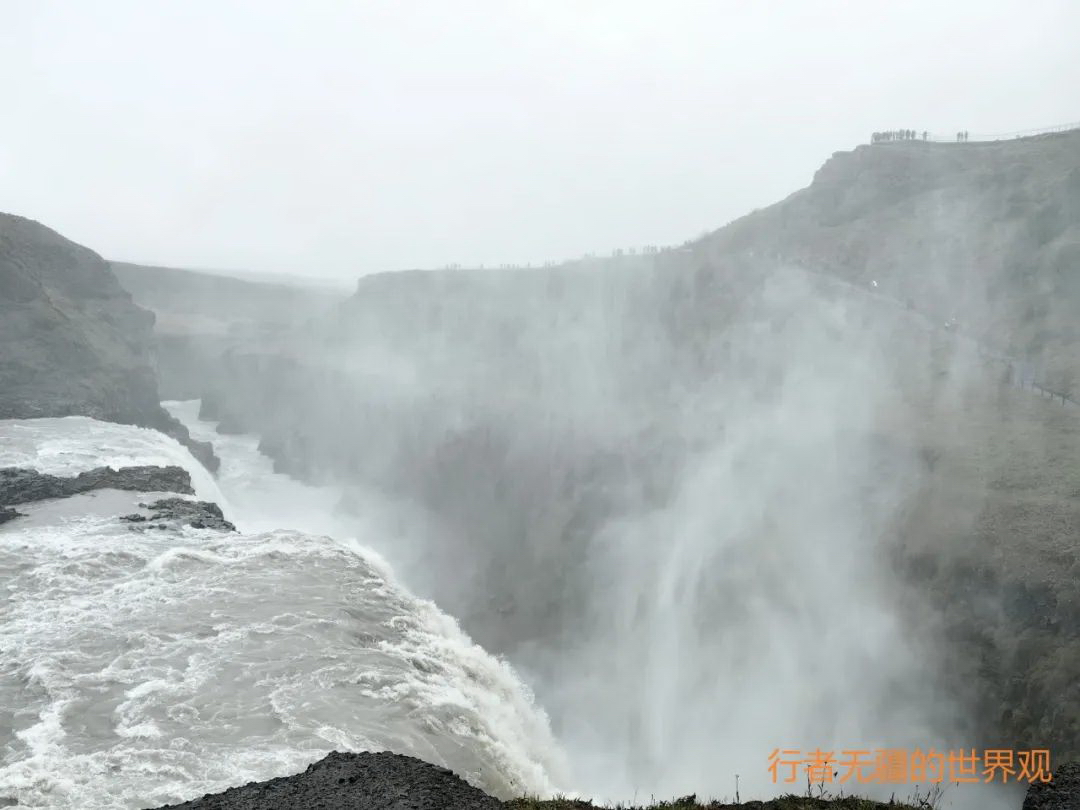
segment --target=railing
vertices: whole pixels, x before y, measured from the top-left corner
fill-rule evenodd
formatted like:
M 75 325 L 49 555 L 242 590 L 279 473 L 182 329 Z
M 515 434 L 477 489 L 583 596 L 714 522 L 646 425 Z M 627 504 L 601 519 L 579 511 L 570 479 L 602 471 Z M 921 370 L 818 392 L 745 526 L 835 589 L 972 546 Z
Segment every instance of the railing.
M 1057 133 L 1080 129 L 1080 121 L 1076 122 L 1034 129 L 1002 133 L 980 133 L 960 132 L 948 135 L 926 131 L 913 131 L 914 137 L 907 138 L 895 137 L 897 131 L 885 132 L 880 134 L 891 136 L 891 139 L 871 139 L 871 143 L 900 143 L 916 141 L 943 143 L 968 143 L 979 142 L 983 143 L 1016 139 Z
M 1030 362 L 1022 361 L 989 347 L 970 336 L 957 331 L 952 327 L 940 324 L 940 320 L 914 309 L 905 301 L 901 301 L 877 287 L 864 287 L 832 274 L 824 269 L 813 269 L 799 262 L 789 263 L 804 273 L 886 303 L 919 319 L 924 326 L 939 332 L 948 332 L 954 339 L 967 342 L 981 358 L 1002 364 L 1008 372 L 1008 383 L 1014 386 L 1068 406 L 1080 407 L 1080 403 L 1068 394 L 1047 388 L 1037 381 L 1040 375 Z
M 1031 380 L 1025 380 L 1022 378 L 1016 378 L 1014 384 L 1025 390 L 1029 389 L 1039 394 L 1039 395 L 1061 403 L 1062 405 L 1080 407 L 1080 403 L 1065 394 L 1052 391 Z

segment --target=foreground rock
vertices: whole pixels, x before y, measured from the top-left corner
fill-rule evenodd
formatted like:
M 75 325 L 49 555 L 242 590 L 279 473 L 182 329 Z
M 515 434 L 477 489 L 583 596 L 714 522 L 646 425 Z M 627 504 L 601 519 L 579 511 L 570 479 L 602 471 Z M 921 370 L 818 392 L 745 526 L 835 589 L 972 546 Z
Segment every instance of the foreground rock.
M 0 368 L 0 419 L 81 416 L 157 429 L 185 444 L 207 469 L 215 470 L 218 462 L 209 445 L 192 440 L 186 428 L 161 409 L 152 353 L 154 315 L 134 304 L 129 294 L 123 290 L 107 262 L 95 253 L 26 218 L 0 213 L 0 343 L 5 351 Z
M 450 771 L 415 758 L 386 752 L 372 753 L 347 753 L 333 752 L 300 774 L 249 784 L 180 804 L 161 807 L 155 810 L 330 810 L 603 810 L 590 801 L 561 799 L 541 800 L 522 798 L 504 803 L 469 785 Z M 764 802 L 754 801 L 738 804 L 698 801 L 696 796 L 686 796 L 673 801 L 654 804 L 640 810 L 876 810 L 915 810 L 915 805 L 892 801 L 886 803 L 851 797 L 825 799 L 790 796 Z M 1039 804 L 1030 806 L 1036 810 L 1055 810 L 1080 806 L 1075 804 Z
M 172 810 L 308 810 L 315 808 L 326 810 L 498 810 L 504 806 L 500 801 L 469 785 L 450 771 L 411 757 L 386 752 L 357 754 L 333 752 L 300 774 L 247 785 L 177 805 L 167 806 Z
M 0 468 L 0 505 L 9 506 L 49 499 L 64 498 L 94 490 L 105 489 L 145 492 L 175 492 L 181 494 L 194 494 L 189 473 L 180 467 L 137 466 L 118 469 L 107 467 L 95 468 L 72 477 L 60 477 L 42 473 L 30 468 Z
M 1080 806 L 1080 762 L 1070 762 L 1055 769 L 1052 782 L 1032 784 L 1027 793 L 1022 810 L 1077 810 Z
M 166 528 L 179 525 L 186 525 L 193 528 L 232 532 L 237 531 L 235 525 L 225 519 L 219 506 L 211 502 L 186 500 L 181 498 L 170 498 L 156 501 L 145 508 L 151 511 L 151 515 L 134 514 L 123 516 L 119 519 L 128 522 L 138 524 L 146 523 L 147 527 Z

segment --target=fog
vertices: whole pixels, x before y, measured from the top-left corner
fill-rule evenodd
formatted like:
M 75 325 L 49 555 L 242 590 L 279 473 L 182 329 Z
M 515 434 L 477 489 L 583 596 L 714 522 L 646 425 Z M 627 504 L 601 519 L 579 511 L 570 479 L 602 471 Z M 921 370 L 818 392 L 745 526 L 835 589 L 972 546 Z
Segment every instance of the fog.
M 684 794 L 732 798 L 737 773 L 743 798 L 804 791 L 805 784 L 773 783 L 765 767 L 773 749 L 826 750 L 957 750 L 996 742 L 1003 704 L 990 688 L 983 655 L 1008 659 L 1010 646 L 970 649 L 968 622 L 990 635 L 1009 612 L 1002 592 L 953 578 L 922 582 L 911 561 L 927 551 L 943 571 L 963 553 L 998 476 L 1024 476 L 1020 467 L 936 470 L 936 457 L 961 451 L 991 455 L 1003 429 L 995 418 L 1026 420 L 1024 394 L 1002 385 L 1001 335 L 984 331 L 1003 316 L 992 272 L 972 273 L 953 258 L 952 243 L 980 244 L 994 208 L 968 190 L 934 188 L 934 203 L 884 226 L 871 218 L 868 236 L 911 270 L 867 279 L 871 260 L 854 268 L 861 281 L 783 258 L 779 235 L 765 229 L 766 251 L 731 252 L 719 236 L 682 249 L 515 272 L 492 270 L 393 273 L 361 279 L 353 296 L 265 340 L 237 339 L 224 360 L 166 357 L 162 378 L 194 380 L 180 396 L 203 397 L 204 418 L 257 435 L 282 470 L 340 494 L 340 514 L 413 590 L 448 611 L 483 648 L 506 657 L 536 695 L 569 764 L 561 789 L 615 802 Z M 1019 789 L 994 785 L 949 786 L 944 807 L 1014 807 Z M 903 798 L 917 786 L 847 782 L 826 789 Z M 1049 425 L 1035 422 L 1036 443 L 1055 441 Z M 184 301 L 169 298 L 174 320 L 183 316 Z M 216 317 L 231 310 L 226 295 L 216 302 Z M 914 282 L 929 290 L 914 302 Z
M 815 0 L 795 4 L 651 2 L 370 2 L 201 0 L 175 5 L 116 0 L 74 5 L 56 0 L 8 0 L 0 26 L 0 68 L 6 76 L 0 144 L 0 208 L 36 218 L 113 259 L 167 265 L 337 277 L 412 267 L 542 262 L 636 246 L 676 244 L 801 188 L 832 150 L 866 141 L 872 131 L 904 127 L 941 132 L 1001 133 L 1073 121 L 1080 66 L 1075 47 L 1080 11 L 1070 0 L 873 3 Z
M 680 795 L 761 798 L 807 788 L 768 779 L 770 751 L 951 750 L 1026 741 L 1034 748 L 1060 743 L 1059 721 L 1012 720 L 1013 702 L 1045 710 L 1058 694 L 1011 691 L 1057 637 L 1041 636 L 1043 571 L 1016 586 L 999 539 L 1027 543 L 1025 516 L 1072 487 L 1014 458 L 1002 435 L 1045 454 L 1071 434 L 1015 390 L 1014 365 L 1046 370 L 1048 335 L 1076 309 L 1067 295 L 1037 311 L 1077 253 L 1080 168 L 1054 164 L 1069 148 L 1021 155 L 879 146 L 830 162 L 811 195 L 740 228 L 696 237 L 806 186 L 829 156 L 887 128 L 999 134 L 1076 120 L 1080 10 L 1072 1 L 857 4 L 816 0 L 783 11 L 764 3 L 307 3 L 9 4 L 0 46 L 0 69 L 21 78 L 6 88 L 5 112 L 21 123 L 0 134 L 0 205 L 40 219 L 116 261 L 228 271 L 238 277 L 319 281 L 310 288 L 236 285 L 128 264 L 114 267 L 136 302 L 158 313 L 156 361 L 163 399 L 200 400 L 199 430 L 234 435 L 260 464 L 306 482 L 312 503 L 276 505 L 273 522 L 321 519 L 296 530 L 342 529 L 388 564 L 409 592 L 432 601 L 527 684 L 567 763 L 559 789 L 613 802 Z M 1018 787 L 950 787 L 944 807 L 1015 807 Z M 902 799 L 915 785 L 849 783 L 827 788 Z M 994 497 L 1035 494 L 1000 507 L 1006 529 L 986 528 Z M 1065 652 L 1050 668 L 1074 674 Z
M 485 340 L 499 323 L 467 326 L 424 316 L 366 327 L 353 345 L 389 352 L 344 351 L 367 394 L 339 381 L 345 402 L 370 401 L 395 390 L 402 398 L 375 427 L 358 411 L 351 437 L 327 425 L 307 432 L 366 454 L 352 480 L 396 480 L 404 501 L 361 487 L 351 506 L 366 521 L 384 521 L 373 542 L 410 583 L 465 620 L 465 627 L 511 660 L 535 688 L 572 763 L 570 789 L 612 801 L 688 794 L 733 798 L 737 773 L 744 798 L 806 791 L 804 784 L 773 783 L 765 768 L 774 748 L 835 751 L 878 748 L 956 750 L 981 737 L 982 719 L 972 716 L 967 692 L 947 676 L 940 618 L 898 573 L 896 554 L 906 539 L 900 528 L 927 475 L 914 436 L 928 395 L 948 423 L 964 396 L 987 381 L 980 357 L 894 300 L 782 264 L 748 278 L 721 281 L 726 309 L 704 334 L 687 309 L 665 339 L 655 324 L 671 314 L 654 276 L 601 270 L 598 287 L 579 277 L 569 314 L 495 275 L 473 275 L 465 310 L 516 324 L 517 341 L 498 346 Z M 1011 807 L 1016 789 L 971 785 L 946 793 L 950 807 Z M 908 795 L 916 786 L 851 783 L 826 787 L 882 797 Z M 697 339 L 702 353 L 688 368 L 673 370 L 670 341 L 684 348 Z M 454 312 L 455 297 L 444 289 L 429 310 Z M 413 342 L 400 337 L 416 322 L 435 324 Z M 416 433 L 434 443 L 430 453 L 413 449 Z M 944 349 L 939 365 L 926 366 L 933 343 Z
M 572 776 L 563 788 L 610 801 L 674 795 L 732 796 L 737 772 L 746 797 L 805 788 L 771 782 L 765 768 L 774 748 L 954 750 L 984 738 L 987 718 L 974 713 L 975 688 L 958 681 L 941 615 L 901 572 L 898 554 L 923 540 L 906 521 L 931 479 L 922 451 L 928 419 L 944 432 L 963 429 L 965 398 L 986 395 L 999 377 L 973 344 L 876 286 L 861 287 L 775 260 L 741 262 L 695 253 L 623 258 L 609 263 L 519 273 L 458 271 L 373 278 L 332 318 L 318 318 L 295 333 L 289 352 L 301 367 L 256 357 L 227 366 L 210 411 L 240 414 L 290 472 L 324 484 L 345 485 L 344 505 L 367 530 L 367 542 L 390 561 L 406 583 L 453 614 L 484 647 L 506 656 L 533 688 L 568 756 Z M 967 785 L 949 796 L 952 807 L 1010 806 L 1015 790 Z M 953 301 L 975 322 L 987 299 L 970 278 Z M 915 787 L 847 784 L 844 788 L 886 797 Z

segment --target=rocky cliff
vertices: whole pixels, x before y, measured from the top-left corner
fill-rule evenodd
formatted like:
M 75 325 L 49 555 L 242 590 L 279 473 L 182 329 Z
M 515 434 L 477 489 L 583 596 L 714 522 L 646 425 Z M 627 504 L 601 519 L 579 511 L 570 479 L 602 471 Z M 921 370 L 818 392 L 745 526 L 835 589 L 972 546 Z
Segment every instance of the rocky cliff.
M 818 170 L 811 185 L 777 204 L 755 212 L 710 235 L 700 245 L 712 259 L 740 252 L 819 269 L 868 289 L 876 282 L 877 289 L 942 322 L 953 320 L 967 334 L 1031 363 L 1054 391 L 1075 392 L 1080 364 L 1074 349 L 1079 338 L 1074 315 L 1080 296 L 1080 129 L 1037 137 L 964 145 L 898 141 L 837 153 Z
M 762 415 L 776 436 L 807 413 L 847 412 L 849 403 L 873 400 L 873 415 L 848 426 L 837 416 L 836 442 L 857 449 L 875 486 L 853 487 L 845 506 L 855 515 L 874 511 L 882 490 L 896 499 L 873 529 L 872 547 L 888 555 L 910 625 L 938 639 L 940 677 L 974 721 L 970 739 L 1023 747 L 1050 746 L 1058 757 L 1077 753 L 1080 736 L 1080 596 L 1076 528 L 1080 523 L 1080 431 L 1075 410 L 1015 386 L 1018 373 L 1067 391 L 1078 348 L 1070 315 L 1079 303 L 1080 132 L 1064 134 L 988 145 L 881 144 L 834 155 L 805 190 L 682 248 L 518 273 L 483 271 L 397 273 L 366 277 L 334 315 L 292 330 L 273 352 L 252 343 L 232 346 L 205 382 L 204 416 L 256 433 L 282 469 L 306 478 L 374 489 L 410 506 L 391 515 L 392 525 L 416 519 L 428 541 L 411 583 L 456 615 L 483 644 L 530 668 L 544 687 L 543 658 L 535 651 L 574 649 L 596 585 L 585 573 L 598 537 L 675 504 L 686 477 L 724 436 Z M 810 459 L 796 473 L 811 481 L 822 472 Z M 775 520 L 763 519 L 762 532 L 777 535 Z M 761 508 L 785 510 L 783 498 Z M 733 589 L 720 570 L 709 575 Z
M 17 216 L 0 214 L 0 377 L 0 418 L 26 418 L 77 415 L 159 429 L 186 444 L 211 470 L 217 464 L 210 447 L 191 441 L 186 429 L 160 408 L 152 353 L 154 314 L 133 304 L 131 297 L 118 283 L 108 264 L 98 255 L 34 221 Z

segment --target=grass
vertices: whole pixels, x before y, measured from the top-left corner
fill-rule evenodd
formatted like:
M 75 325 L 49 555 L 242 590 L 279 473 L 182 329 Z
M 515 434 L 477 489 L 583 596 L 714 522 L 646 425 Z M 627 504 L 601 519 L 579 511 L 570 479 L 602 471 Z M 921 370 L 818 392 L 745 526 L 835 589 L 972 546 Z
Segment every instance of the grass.
M 766 801 L 750 801 L 737 804 L 716 802 L 699 802 L 694 795 L 637 807 L 622 804 L 611 807 L 595 805 L 590 801 L 555 798 L 546 800 L 526 798 L 515 799 L 505 803 L 507 810 L 930 810 L 937 805 L 930 797 L 916 797 L 913 804 L 898 802 L 881 802 L 855 797 L 831 798 L 815 798 L 790 795 Z

